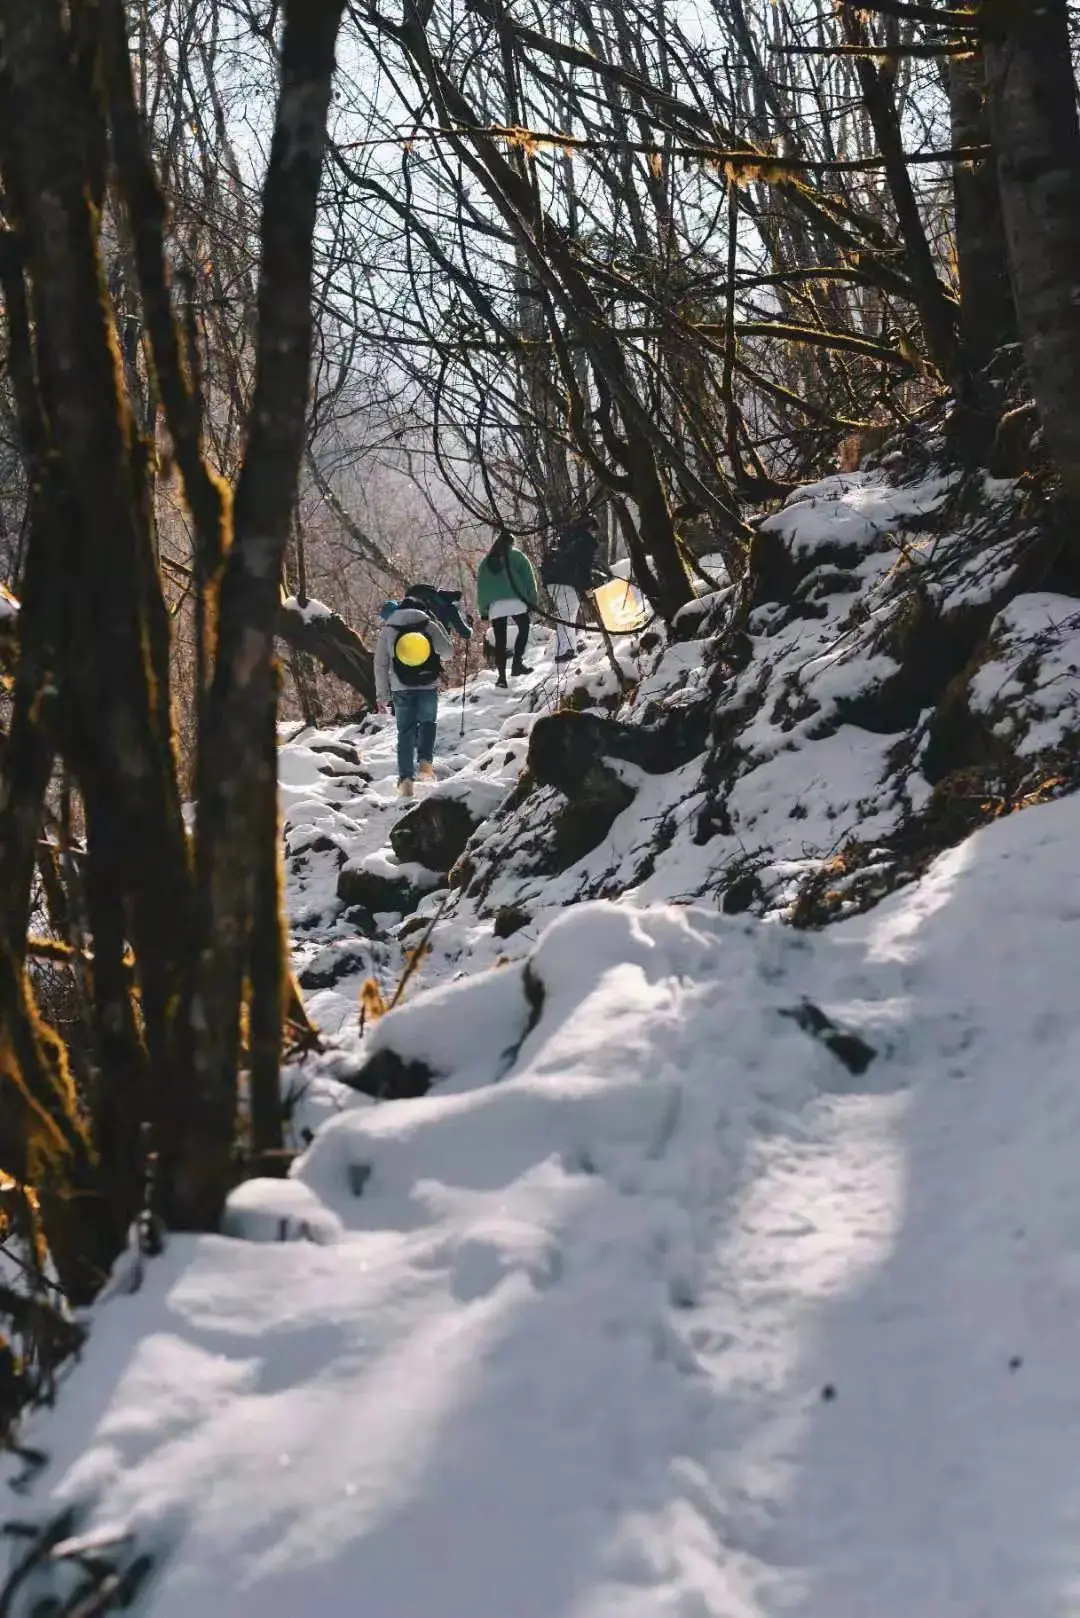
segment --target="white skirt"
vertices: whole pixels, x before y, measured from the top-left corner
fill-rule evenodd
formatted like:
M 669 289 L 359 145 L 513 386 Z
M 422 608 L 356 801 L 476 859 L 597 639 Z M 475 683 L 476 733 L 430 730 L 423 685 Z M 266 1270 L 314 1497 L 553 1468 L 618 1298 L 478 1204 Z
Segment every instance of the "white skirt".
M 491 620 L 518 616 L 530 610 L 527 604 L 519 598 L 501 598 L 490 605 L 487 616 Z

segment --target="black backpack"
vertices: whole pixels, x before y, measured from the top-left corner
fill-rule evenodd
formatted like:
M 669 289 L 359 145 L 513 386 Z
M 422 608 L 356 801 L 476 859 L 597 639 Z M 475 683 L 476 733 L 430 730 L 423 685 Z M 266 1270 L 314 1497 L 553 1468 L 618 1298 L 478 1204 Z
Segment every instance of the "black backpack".
M 565 547 L 565 530 L 557 529 L 549 533 L 542 546 L 540 560 L 540 578 L 542 583 L 549 586 L 554 582 L 550 575 L 559 573 Z
M 558 530 L 554 538 L 545 549 L 541 567 L 541 580 L 546 586 L 569 585 L 578 589 L 588 589 L 591 583 L 592 565 L 598 542 L 590 532 L 578 524 L 571 524 Z
M 401 685 L 407 687 L 433 685 L 442 674 L 442 661 L 426 631 L 426 626 L 429 621 L 426 617 L 424 622 L 403 626 L 399 629 L 395 639 L 392 656 L 393 671 Z M 399 655 L 399 648 L 407 636 L 423 641 L 427 648 L 427 655 L 418 663 L 413 655 L 406 663 Z

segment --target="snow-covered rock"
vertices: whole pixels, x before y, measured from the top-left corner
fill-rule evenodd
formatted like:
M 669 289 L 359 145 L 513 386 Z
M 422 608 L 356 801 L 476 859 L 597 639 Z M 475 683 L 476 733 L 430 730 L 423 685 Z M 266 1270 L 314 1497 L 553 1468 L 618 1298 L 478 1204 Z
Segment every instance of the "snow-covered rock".
M 471 836 L 486 817 L 483 809 L 474 808 L 474 793 L 437 792 L 426 797 L 399 820 L 390 832 L 391 845 L 399 859 L 416 863 L 445 874 L 449 872 L 463 852 Z M 506 793 L 495 787 L 495 795 L 485 800 L 493 807 Z

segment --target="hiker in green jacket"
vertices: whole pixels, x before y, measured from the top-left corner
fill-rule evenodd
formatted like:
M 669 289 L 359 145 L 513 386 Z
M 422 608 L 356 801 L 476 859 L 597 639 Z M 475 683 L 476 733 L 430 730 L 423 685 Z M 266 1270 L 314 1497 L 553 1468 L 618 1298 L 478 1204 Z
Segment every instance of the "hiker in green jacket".
M 507 688 L 506 666 L 508 646 L 508 621 L 512 619 L 515 627 L 511 673 L 516 676 L 527 675 L 533 671 L 523 661 L 529 635 L 531 610 L 538 604 L 537 579 L 532 565 L 524 552 L 517 548 L 509 531 L 502 529 L 480 566 L 476 578 L 477 606 L 480 617 L 491 622 L 498 674 L 496 686 Z

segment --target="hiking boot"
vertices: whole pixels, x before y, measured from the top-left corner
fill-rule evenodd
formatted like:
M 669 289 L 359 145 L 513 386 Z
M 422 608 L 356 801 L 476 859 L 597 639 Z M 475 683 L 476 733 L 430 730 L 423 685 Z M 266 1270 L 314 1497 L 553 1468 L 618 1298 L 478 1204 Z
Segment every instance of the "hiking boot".
M 399 780 L 397 788 L 398 796 L 404 799 L 412 799 L 414 792 L 414 784 L 412 779 L 404 779 Z
M 573 660 L 576 654 L 572 651 L 567 651 L 557 656 L 554 661 L 558 664 L 563 664 Z
M 435 782 L 437 778 L 432 762 L 422 761 L 418 764 L 417 773 L 417 779 L 422 782 Z
M 516 677 L 529 675 L 533 673 L 533 668 L 522 663 L 515 663 L 511 670 L 511 674 Z
M 508 689 L 508 681 L 505 673 L 500 675 L 499 675 L 495 682 L 495 688 L 500 689 Z

